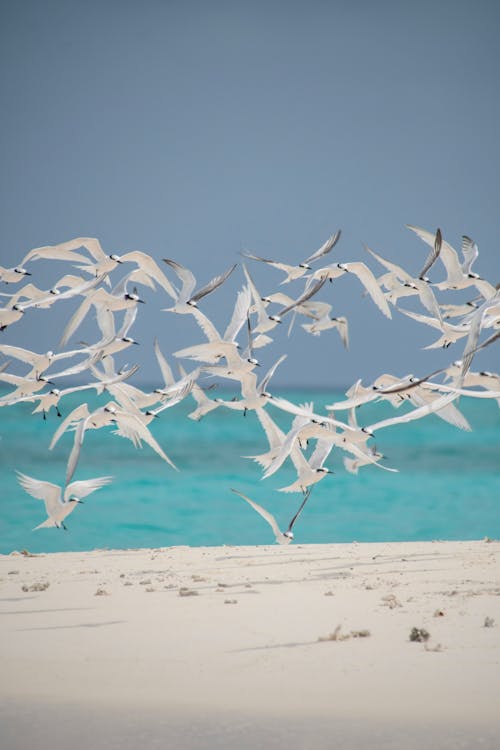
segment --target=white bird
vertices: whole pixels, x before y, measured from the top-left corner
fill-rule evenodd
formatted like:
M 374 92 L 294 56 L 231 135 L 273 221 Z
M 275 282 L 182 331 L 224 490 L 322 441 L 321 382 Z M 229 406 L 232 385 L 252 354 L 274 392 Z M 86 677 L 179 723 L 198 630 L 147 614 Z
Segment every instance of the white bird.
M 345 349 L 349 349 L 349 336 L 348 321 L 346 317 L 342 316 L 338 317 L 330 316 L 330 311 L 327 311 L 321 315 L 317 315 L 313 323 L 303 323 L 302 328 L 314 336 L 318 336 L 324 331 L 336 328 L 339 334 Z M 329 306 L 331 311 L 331 305 L 327 305 Z
M 284 284 L 302 277 L 306 272 L 311 269 L 310 263 L 315 261 L 327 254 L 335 247 L 341 235 L 341 230 L 338 230 L 335 234 L 331 235 L 322 246 L 302 262 L 297 265 L 291 265 L 280 262 L 274 261 L 257 256 L 247 252 L 242 253 L 244 256 L 257 261 L 263 262 L 285 272 L 287 276 L 280 284 Z
M 0 345 L 0 352 L 6 356 L 14 358 L 30 365 L 31 369 L 26 375 L 27 378 L 36 377 L 43 374 L 53 363 L 62 359 L 71 358 L 86 352 L 86 349 L 68 351 L 56 354 L 50 350 L 42 354 L 39 354 L 30 350 L 15 346 L 9 345 Z
M 214 278 L 199 290 L 195 291 L 196 283 L 196 279 L 191 271 L 174 260 L 163 258 L 164 262 L 172 268 L 182 282 L 182 287 L 178 293 L 174 292 L 172 296 L 175 301 L 174 306 L 163 310 L 183 314 L 192 313 L 192 308 L 196 308 L 198 301 L 212 292 L 224 283 L 236 267 L 236 263 L 224 273 Z
M 216 401 L 233 410 L 242 410 L 245 415 L 248 410 L 255 410 L 265 405 L 270 397 L 270 395 L 266 390 L 268 384 L 277 368 L 286 357 L 288 355 L 282 355 L 270 368 L 259 383 L 257 383 L 257 377 L 254 372 L 242 372 L 239 378 L 241 385 L 241 399 L 230 401 L 218 398 Z
M 386 317 L 391 318 L 391 313 L 383 293 L 375 277 L 369 268 L 363 262 L 348 262 L 346 263 L 338 263 L 316 270 L 309 278 L 309 284 L 314 279 L 330 280 L 331 281 L 347 273 L 350 273 L 357 277 L 377 306 Z
M 289 485 L 278 490 L 282 492 L 298 492 L 307 493 L 307 488 L 321 481 L 329 474 L 335 473 L 323 466 L 324 462 L 334 447 L 333 441 L 318 439 L 315 449 L 308 460 L 297 447 L 290 452 L 290 456 L 297 471 L 297 477 L 296 481 Z
M 455 290 L 464 289 L 473 285 L 487 298 L 491 297 L 496 289 L 476 273 L 472 272 L 472 266 L 479 253 L 477 245 L 470 237 L 463 235 L 462 240 L 462 253 L 464 261 L 460 263 L 456 250 L 446 241 L 442 240 L 439 256 L 445 267 L 447 278 L 443 281 L 433 285 L 440 290 Z M 435 239 L 435 235 L 427 230 L 411 225 L 405 225 L 428 245 L 433 246 Z
M 77 504 L 83 503 L 81 498 L 86 496 L 106 485 L 112 481 L 112 477 L 105 477 L 73 482 L 65 486 L 64 494 L 59 486 L 51 483 L 33 478 L 18 471 L 17 474 L 19 483 L 27 493 L 36 499 L 43 500 L 48 518 L 32 530 L 53 527 L 67 529 L 64 520 L 75 508 Z
M 208 339 L 208 343 L 199 344 L 174 352 L 174 356 L 187 358 L 207 363 L 218 363 L 221 358 L 225 358 L 229 369 L 238 371 L 243 368 L 246 372 L 257 364 L 257 360 L 249 356 L 244 362 L 238 352 L 239 346 L 235 338 L 248 318 L 248 314 L 251 298 L 249 286 L 245 286 L 238 293 L 232 317 L 222 337 L 208 317 L 198 310 L 193 309 L 194 318 L 200 326 Z M 250 369 L 245 365 L 251 365 Z
M 306 494 L 297 512 L 289 523 L 287 530 L 283 532 L 280 530 L 275 518 L 271 513 L 242 493 L 237 490 L 232 489 L 233 492 L 241 497 L 263 517 L 272 528 L 277 543 L 283 545 L 289 544 L 294 539 L 294 535 L 292 529 L 308 498 L 309 498 L 310 492 Z
M 365 244 L 364 249 L 382 265 L 389 271 L 378 279 L 378 283 L 382 284 L 388 291 L 386 297 L 394 304 L 402 297 L 418 295 L 423 306 L 436 318 L 440 319 L 440 309 L 429 282 L 426 278 L 415 278 L 399 265 L 387 260 L 370 248 Z
M 424 349 L 447 348 L 458 341 L 462 338 L 468 335 L 470 328 L 470 324 L 463 321 L 457 324 L 452 324 L 440 319 L 429 316 L 422 315 L 399 307 L 400 312 L 408 317 L 437 329 L 441 334 L 439 338 L 431 344 L 424 347 Z
M 76 267 L 86 273 L 98 277 L 103 276 L 104 280 L 108 283 L 109 274 L 120 265 L 133 262 L 137 267 L 135 278 L 136 282 L 154 287 L 155 283 L 161 285 L 170 297 L 175 298 L 175 292 L 171 284 L 154 259 L 147 253 L 140 251 L 130 251 L 122 255 L 114 253 L 110 254 L 105 253 L 100 243 L 96 238 L 79 237 L 52 248 L 39 248 L 31 253 L 38 253 L 39 257 L 52 257 L 62 259 L 73 259 L 73 251 L 79 248 L 83 248 L 89 252 L 94 262 L 78 254 L 78 261 L 84 264 Z M 64 249 L 65 258 L 61 258 L 61 249 Z M 49 251 L 54 255 L 48 256 Z M 40 256 L 40 251 L 44 252 Z
M 24 307 L 18 304 L 14 304 L 12 307 L 0 308 L 0 331 L 4 331 L 7 327 L 19 321 L 22 317 L 24 313 Z
M 26 275 L 32 275 L 21 266 L 17 266 L 12 268 L 6 268 L 0 265 L 0 280 L 7 284 L 12 283 L 17 283 L 21 281 Z
M 97 309 L 102 309 L 113 312 L 136 307 L 137 304 L 145 302 L 138 295 L 135 287 L 131 293 L 126 288 L 136 272 L 132 271 L 123 278 L 119 282 L 110 293 L 101 287 L 87 295 L 68 322 L 64 331 L 60 342 L 60 346 L 65 346 L 68 341 L 83 321 L 92 306 Z M 60 296 L 65 296 L 65 292 Z M 98 279 L 102 279 L 101 275 Z

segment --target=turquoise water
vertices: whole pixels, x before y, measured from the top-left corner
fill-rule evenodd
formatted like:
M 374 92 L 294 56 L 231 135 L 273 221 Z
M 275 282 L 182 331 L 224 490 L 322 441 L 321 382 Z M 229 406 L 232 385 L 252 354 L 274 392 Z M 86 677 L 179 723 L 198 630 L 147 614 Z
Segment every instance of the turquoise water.
M 51 453 L 47 448 L 59 420 L 51 414 L 45 423 L 39 415 L 32 415 L 30 404 L 0 410 L 0 467 L 2 476 L 0 507 L 0 553 L 26 548 L 33 552 L 188 545 L 240 545 L 272 543 L 273 534 L 263 519 L 229 489 L 235 487 L 272 511 L 283 528 L 300 505 L 301 495 L 275 492 L 295 480 L 294 467 L 287 464 L 271 478 L 262 482 L 258 464 L 240 457 L 267 451 L 266 440 L 256 417 L 220 408 L 197 423 L 185 417 L 194 406 L 191 400 L 163 413 L 152 425 L 153 434 L 180 469 L 177 473 L 146 446 L 139 450 L 107 429 L 87 431 L 75 480 L 112 474 L 114 483 L 87 497 L 67 519 L 68 531 L 53 529 L 31 530 L 45 518 L 43 504 L 27 495 L 16 482 L 15 469 L 40 479 L 62 483 L 73 436 L 67 433 Z M 434 416 L 411 423 L 387 428 L 377 435 L 377 447 L 388 457 L 386 464 L 400 470 L 396 475 L 368 466 L 353 476 L 344 470 L 341 451 L 334 450 L 325 464 L 336 472 L 315 486 L 309 502 L 294 530 L 297 543 L 330 542 L 500 538 L 500 410 L 495 402 L 467 399 L 459 403 L 474 431 L 464 433 Z M 316 410 L 335 399 L 337 393 L 279 392 L 297 403 L 314 400 Z M 361 425 L 395 413 L 385 404 L 365 407 L 359 415 Z M 290 423 L 290 416 L 269 410 L 283 428 Z M 65 415 L 79 402 L 68 398 L 62 406 Z

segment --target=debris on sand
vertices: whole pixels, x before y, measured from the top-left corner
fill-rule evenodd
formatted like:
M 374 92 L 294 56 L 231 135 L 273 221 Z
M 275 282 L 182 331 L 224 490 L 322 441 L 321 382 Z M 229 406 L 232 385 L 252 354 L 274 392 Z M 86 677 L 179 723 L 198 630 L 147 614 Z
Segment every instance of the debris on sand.
M 413 627 L 410 633 L 409 640 L 415 642 L 426 642 L 430 639 L 430 634 L 426 629 L 422 628 Z
M 338 625 L 333 632 L 326 636 L 318 636 L 318 642 L 337 641 L 344 641 L 353 638 L 363 638 L 368 637 L 371 635 L 370 631 L 366 629 L 358 630 L 352 630 L 348 633 L 341 633 L 341 625 Z

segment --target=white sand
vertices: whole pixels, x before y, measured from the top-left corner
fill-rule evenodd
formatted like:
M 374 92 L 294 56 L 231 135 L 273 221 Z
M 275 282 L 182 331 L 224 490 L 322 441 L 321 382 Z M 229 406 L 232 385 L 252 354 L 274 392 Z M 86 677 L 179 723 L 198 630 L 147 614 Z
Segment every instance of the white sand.
M 179 548 L 0 557 L 0 718 L 4 748 L 150 748 L 327 748 L 331 747 L 410 748 L 500 748 L 500 543 L 480 541 L 219 548 Z M 410 642 L 411 628 L 425 629 L 430 635 L 428 642 Z M 339 629 L 337 640 L 317 641 Z M 50 583 L 44 591 L 30 590 L 35 584 Z M 352 631 L 369 631 L 369 635 L 354 638 Z

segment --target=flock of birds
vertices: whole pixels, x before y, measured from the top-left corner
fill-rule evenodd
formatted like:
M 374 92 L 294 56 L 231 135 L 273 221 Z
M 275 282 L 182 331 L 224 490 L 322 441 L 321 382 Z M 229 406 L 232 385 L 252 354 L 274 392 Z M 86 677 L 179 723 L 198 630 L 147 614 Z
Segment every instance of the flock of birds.
M 324 465 L 333 447 L 343 452 L 345 469 L 354 473 L 368 464 L 387 471 L 396 471 L 382 464 L 384 457 L 369 441 L 386 426 L 404 423 L 434 414 L 461 429 L 471 429 L 456 403 L 461 395 L 500 400 L 500 375 L 489 372 L 472 372 L 471 365 L 476 352 L 494 342 L 500 334 L 500 291 L 472 270 L 479 251 L 475 242 L 465 235 L 462 239 L 461 255 L 437 232 L 408 226 L 430 249 L 421 271 L 416 276 L 365 246 L 366 253 L 385 269 L 378 279 L 364 262 L 325 262 L 340 240 L 340 230 L 331 236 L 317 251 L 295 266 L 242 252 L 246 259 L 285 273 L 280 285 L 296 282 L 304 284 L 298 297 L 279 291 L 264 295 L 256 287 L 246 263 L 242 264 L 244 280 L 225 331 L 221 334 L 198 305 L 223 285 L 237 265 L 198 289 L 193 272 L 170 258 L 161 267 L 150 255 L 139 251 L 107 255 L 97 239 L 80 237 L 61 244 L 32 249 L 15 268 L 0 267 L 3 305 L 0 309 L 0 331 L 10 329 L 34 308 L 48 308 L 70 298 L 78 303 L 62 334 L 58 353 L 50 351 L 41 354 L 13 345 L 0 343 L 0 381 L 13 387 L 0 401 L 0 408 L 29 401 L 44 418 L 53 408 L 61 420 L 50 445 L 51 450 L 66 431 L 74 432 L 63 487 L 18 472 L 18 482 L 29 495 L 44 501 L 47 517 L 38 527 L 66 528 L 65 519 L 86 496 L 109 483 L 112 477 L 73 481 L 88 430 L 114 427 L 113 432 L 139 447 L 144 442 L 172 467 L 177 468 L 148 428 L 157 415 L 189 397 L 197 403 L 189 418 L 196 420 L 218 408 L 255 412 L 267 441 L 267 451 L 252 457 L 263 469 L 263 479 L 276 473 L 288 458 L 293 462 L 297 480 L 280 491 L 302 494 L 301 504 L 284 533 L 272 514 L 241 492 L 233 490 L 269 523 L 280 545 L 293 540 L 292 528 L 310 496 L 313 486 L 332 472 Z M 272 331 L 289 315 L 289 335 L 298 316 L 306 333 L 316 336 L 336 328 L 346 348 L 348 344 L 348 319 L 332 315 L 332 305 L 323 299 L 327 281 L 336 284 L 345 274 L 354 275 L 380 312 L 390 319 L 393 309 L 437 330 L 440 337 L 426 348 L 446 347 L 464 341 L 461 359 L 422 377 L 383 374 L 370 385 L 354 382 L 344 399 L 326 406 L 326 413 L 316 413 L 312 403 L 295 404 L 270 392 L 269 383 L 286 355 L 281 355 L 261 378 L 257 377 L 258 350 L 272 344 Z M 176 377 L 155 339 L 154 348 L 163 381 L 150 393 L 128 382 L 139 366 L 117 369 L 114 355 L 138 343 L 129 335 L 142 302 L 137 286 L 146 285 L 168 299 L 166 313 L 192 316 L 198 325 L 201 340 L 172 354 L 183 362 Z M 383 400 L 396 408 L 408 401 L 412 410 L 372 424 L 358 425 L 357 408 L 366 403 Z M 36 260 L 66 262 L 71 271 L 49 289 L 39 289 L 32 281 Z M 84 400 L 63 419 L 58 406 L 67 395 L 92 389 L 111 398 L 105 405 L 91 410 Z M 100 334 L 96 342 L 69 349 L 67 344 L 88 316 L 94 316 Z M 203 378 L 212 376 L 233 382 L 239 393 L 232 399 L 212 398 Z M 440 304 L 436 293 L 470 289 L 466 303 Z M 270 406 L 294 417 L 287 433 L 276 424 Z M 416 313 L 399 307 L 400 300 L 410 296 L 417 298 L 427 314 Z M 86 382 L 72 387 L 55 387 L 54 382 L 86 374 Z M 443 264 L 446 278 L 435 284 L 426 276 L 431 268 Z M 27 367 L 23 376 L 8 372 L 13 359 Z M 245 345 L 238 343 L 238 335 L 245 336 Z

